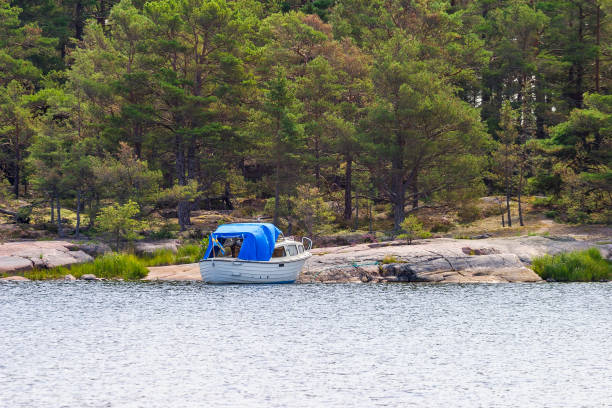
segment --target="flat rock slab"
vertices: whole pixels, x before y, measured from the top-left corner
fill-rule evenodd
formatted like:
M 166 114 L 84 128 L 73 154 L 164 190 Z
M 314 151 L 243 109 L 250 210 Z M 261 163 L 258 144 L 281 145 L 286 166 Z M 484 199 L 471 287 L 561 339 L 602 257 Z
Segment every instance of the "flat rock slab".
M 28 270 L 33 268 L 33 262 L 27 258 L 24 258 L 16 256 L 4 256 L 0 255 L 0 273 L 10 273 L 23 271 Z
M 190 264 L 176 265 L 153 267 L 149 267 L 149 273 L 145 280 L 179 281 L 202 281 L 198 262 Z
M 22 276 L 8 276 L 10 277 L 0 278 L 0 282 L 5 282 L 16 281 L 20 282 L 21 281 L 30 281 L 30 279 L 28 279 Z
M 78 245 L 64 241 L 28 241 L 24 242 L 12 242 L 0 244 L 0 273 L 9 273 L 22 272 L 36 267 L 41 268 L 52 268 L 60 266 L 66 266 L 77 263 L 91 262 L 93 259 L 90 255 L 80 250 Z

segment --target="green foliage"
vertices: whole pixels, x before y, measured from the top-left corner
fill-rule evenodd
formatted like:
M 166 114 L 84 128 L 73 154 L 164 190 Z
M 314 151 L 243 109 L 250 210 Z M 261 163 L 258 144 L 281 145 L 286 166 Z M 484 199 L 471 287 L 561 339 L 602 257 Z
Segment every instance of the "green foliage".
M 125 203 L 131 200 L 138 204 L 140 208 L 150 205 L 154 202 L 160 189 L 159 186 L 162 176 L 160 171 L 150 170 L 146 161 L 139 160 L 135 154 L 134 149 L 122 141 L 116 158 L 110 155 L 102 159 L 94 158 L 92 165 L 92 171 L 95 176 L 98 189 L 104 196 L 113 198 L 120 203 Z
M 423 228 L 423 224 L 419 221 L 417 217 L 413 215 L 408 215 L 401 224 L 401 227 L 404 232 L 397 237 L 408 240 L 408 244 L 411 244 L 413 239 L 419 238 L 423 239 L 431 237 L 431 233 Z
M 399 262 L 395 256 L 391 255 L 385 255 L 382 260 L 382 264 L 392 264 L 397 263 Z
M 536 197 L 533 201 L 532 203 L 534 207 L 540 207 L 545 208 L 551 205 L 552 203 L 552 197 Z
M 604 223 L 612 221 L 610 154 L 611 150 L 610 43 L 612 31 L 610 3 L 587 0 L 432 1 L 374 0 L 259 1 L 251 0 L 107 0 L 78 2 L 43 0 L 0 0 L 0 170 L 11 186 L 10 194 L 65 207 L 79 214 L 86 211 L 90 233 L 102 205 L 137 203 L 139 220 L 175 207 L 181 231 L 191 227 L 190 211 L 215 202 L 230 210 L 242 197 L 274 198 L 273 216 L 316 235 L 335 215 L 347 226 L 359 209 L 362 222 L 365 200 L 392 206 L 394 230 L 398 232 L 408 206 L 451 206 L 456 210 L 476 195 L 505 193 L 508 199 L 522 195 L 523 190 L 552 197 L 550 205 L 560 219 L 572 222 Z M 296 190 L 298 185 L 316 186 L 317 193 Z M 388 219 L 373 224 L 388 229 Z M 117 241 L 123 235 L 112 227 Z
M 330 224 L 334 219 L 334 215 L 328 204 L 324 201 L 318 189 L 307 185 L 296 187 L 296 194 L 291 196 L 284 195 L 280 197 L 278 209 L 279 217 L 283 219 L 288 223 L 300 227 L 308 236 L 315 236 L 331 232 Z M 266 203 L 265 210 L 270 212 L 274 211 L 275 203 L 275 199 L 269 199 Z
M 30 223 L 32 211 L 32 207 L 30 206 L 23 206 L 25 207 L 20 207 L 17 212 L 17 214 L 15 218 L 18 223 Z
M 306 232 L 310 236 L 315 236 L 329 230 L 329 225 L 334 218 L 333 213 L 329 207 L 324 201 L 318 189 L 304 185 L 297 188 L 296 196 L 294 200 L 295 211 L 303 226 Z
M 117 204 L 106 207 L 101 210 L 97 218 L 98 225 L 101 230 L 111 233 L 114 237 L 116 245 L 118 251 L 120 239 L 132 241 L 139 236 L 137 231 L 144 227 L 144 223 L 133 218 L 139 214 L 139 209 L 138 204 L 130 200 L 126 204 L 122 205 Z
M 151 256 L 145 257 L 141 260 L 145 266 L 161 266 L 179 264 L 185 264 L 198 262 L 203 257 L 206 246 L 200 245 L 184 245 L 180 247 L 176 253 L 168 249 L 163 249 L 155 251 Z
M 612 221 L 612 167 L 612 95 L 585 94 L 585 108 L 572 110 L 567 121 L 560 124 L 553 128 L 551 138 L 542 143 L 546 151 L 554 156 L 559 164 L 553 167 L 555 176 L 562 181 L 557 202 L 567 220 L 573 222 L 597 222 L 606 223 Z
M 50 269 L 35 269 L 24 273 L 25 277 L 32 280 L 61 279 L 66 275 L 71 273 L 77 279 L 86 274 L 94 274 L 97 278 L 110 279 L 139 280 L 147 276 L 148 272 L 142 260 L 133 255 L 129 254 L 110 253 L 97 258 L 92 263 L 76 264 L 68 268 L 61 267 Z
M 480 208 L 476 205 L 472 203 L 467 203 L 460 206 L 457 214 L 461 223 L 470 223 L 476 221 L 482 217 L 482 212 Z
M 533 268 L 536 273 L 544 279 L 550 279 L 561 282 L 569 282 L 580 281 L 584 282 L 601 281 L 608 281 L 612 279 L 612 263 L 606 259 L 602 258 L 601 254 L 597 248 L 591 248 L 587 250 L 560 254 L 552 256 L 548 255 L 533 259 Z
M 104 255 L 95 259 L 93 263 L 87 264 L 79 264 L 70 268 L 70 273 L 77 278 L 85 274 L 90 273 L 100 278 L 111 278 L 120 277 L 126 280 L 138 280 L 146 276 L 148 272 L 146 268 L 136 256 L 129 254 L 117 254 L 113 253 Z
M 151 232 L 148 236 L 149 239 L 155 240 L 172 239 L 177 238 L 178 226 L 175 224 L 168 223 L 164 223 L 160 228 Z

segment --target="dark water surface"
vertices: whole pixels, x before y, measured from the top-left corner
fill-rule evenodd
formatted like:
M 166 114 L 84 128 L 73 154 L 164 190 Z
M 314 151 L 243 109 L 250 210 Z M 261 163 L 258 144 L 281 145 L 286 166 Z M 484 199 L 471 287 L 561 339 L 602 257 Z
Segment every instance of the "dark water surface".
M 210 286 L 199 283 L 87 283 L 30 282 L 0 284 L 0 407 L 342 407 L 346 406 L 493 407 L 612 407 L 612 284 L 401 285 L 397 284 Z

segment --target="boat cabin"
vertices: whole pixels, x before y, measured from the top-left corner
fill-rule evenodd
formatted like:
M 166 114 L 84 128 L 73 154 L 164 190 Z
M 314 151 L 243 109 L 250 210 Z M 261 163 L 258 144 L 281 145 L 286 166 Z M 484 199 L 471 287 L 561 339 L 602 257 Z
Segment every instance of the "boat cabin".
M 273 258 L 282 258 L 299 257 L 307 251 L 302 242 L 298 242 L 291 239 L 284 238 L 281 231 L 274 224 L 264 223 L 238 223 L 234 224 L 225 224 L 218 227 L 209 237 L 208 246 L 204 255 L 203 259 L 220 258 L 227 258 L 245 261 L 269 261 Z M 309 249 L 313 243 L 307 238 L 302 238 L 309 243 Z
M 281 258 L 289 256 L 295 256 L 304 253 L 305 251 L 304 245 L 302 243 L 294 241 L 282 241 L 276 244 L 274 250 L 272 254 L 272 258 Z
M 275 245 L 271 258 L 281 258 L 299 255 L 305 252 L 306 250 L 303 243 L 285 239 L 275 244 Z M 210 257 L 221 258 L 237 258 L 242 246 L 243 240 L 240 238 L 227 238 L 225 239 L 220 239 L 221 245 L 224 247 L 222 252 L 219 247 L 212 248 L 214 253 Z

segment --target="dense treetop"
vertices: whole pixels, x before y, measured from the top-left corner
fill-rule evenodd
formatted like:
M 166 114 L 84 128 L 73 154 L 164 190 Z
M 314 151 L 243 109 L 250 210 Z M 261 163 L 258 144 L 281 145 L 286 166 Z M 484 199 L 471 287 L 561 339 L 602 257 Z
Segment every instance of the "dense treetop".
M 192 211 L 203 208 L 232 208 L 246 199 L 269 199 L 266 209 L 277 223 L 315 233 L 330 222 L 349 223 L 361 201 L 391 204 L 394 229 L 399 230 L 407 214 L 425 207 L 456 207 L 481 194 L 504 194 L 508 204 L 525 194 L 546 195 L 561 218 L 581 222 L 610 222 L 612 216 L 611 0 L 233 0 L 0 0 L 0 178 L 12 195 L 50 204 L 59 213 L 63 206 L 88 216 L 90 230 L 103 207 L 129 204 L 141 220 L 174 207 L 182 230 L 190 227 Z

